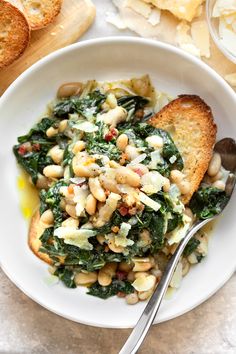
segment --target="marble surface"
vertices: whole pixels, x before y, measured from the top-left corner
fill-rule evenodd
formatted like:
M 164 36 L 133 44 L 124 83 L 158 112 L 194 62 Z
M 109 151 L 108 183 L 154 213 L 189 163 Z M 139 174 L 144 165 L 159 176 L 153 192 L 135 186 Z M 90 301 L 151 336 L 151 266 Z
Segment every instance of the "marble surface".
M 117 354 L 131 331 L 129 330 L 102 329 L 78 324 L 62 318 L 46 310 L 27 297 L 8 280 L 8 279 L 0 269 L 0 353 L 15 354 L 59 354 L 63 353 L 72 354 L 78 353 L 85 354 Z M 173 320 L 153 326 L 140 351 L 143 354 L 236 354 L 236 274 L 225 284 L 226 285 L 207 301 L 188 313 Z M 127 30 L 120 32 L 112 26 L 104 22 L 105 11 L 114 9 L 110 0 L 95 0 L 94 2 L 97 7 L 97 20 L 87 33 L 83 36 L 82 40 L 104 36 L 127 35 L 135 35 Z M 222 56 L 213 45 L 214 60 L 210 64 L 219 72 L 223 74 L 235 71 L 235 65 L 225 61 L 225 65 L 222 65 Z

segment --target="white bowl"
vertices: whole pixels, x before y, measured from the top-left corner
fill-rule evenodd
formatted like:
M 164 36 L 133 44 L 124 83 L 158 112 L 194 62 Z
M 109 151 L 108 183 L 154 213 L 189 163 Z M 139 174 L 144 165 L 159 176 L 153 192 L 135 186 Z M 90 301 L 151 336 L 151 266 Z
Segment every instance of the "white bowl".
M 82 42 L 60 50 L 39 61 L 19 77 L 4 94 L 0 100 L 0 132 L 1 140 L 0 159 L 1 172 L 0 176 L 1 196 L 0 218 L 1 222 L 0 255 L 1 266 L 10 279 L 26 294 L 44 307 L 66 318 L 79 322 L 97 326 L 118 328 L 134 326 L 145 306 L 144 302 L 132 306 L 126 305 L 124 300 L 114 297 L 105 301 L 85 294 L 85 288 L 69 289 L 60 284 L 49 287 L 44 280 L 47 275 L 47 266 L 33 255 L 27 244 L 27 226 L 19 210 L 18 192 L 16 186 L 17 171 L 16 162 L 12 152 L 12 147 L 18 136 L 24 134 L 44 111 L 47 103 L 54 98 L 57 89 L 61 83 L 71 81 L 81 81 L 89 79 L 108 80 L 133 77 L 148 72 L 157 88 L 174 96 L 186 93 L 200 95 L 212 108 L 218 128 L 218 139 L 227 136 L 236 137 L 236 127 L 235 115 L 236 107 L 236 97 L 234 92 L 219 75 L 201 61 L 172 46 L 150 40 L 116 37 Z M 236 237 L 235 212 L 236 204 L 234 198 L 217 224 L 210 242 L 209 255 L 184 278 L 181 288 L 177 291 L 171 300 L 164 301 L 156 319 L 156 323 L 173 318 L 195 307 L 208 298 L 222 286 L 236 269 Z

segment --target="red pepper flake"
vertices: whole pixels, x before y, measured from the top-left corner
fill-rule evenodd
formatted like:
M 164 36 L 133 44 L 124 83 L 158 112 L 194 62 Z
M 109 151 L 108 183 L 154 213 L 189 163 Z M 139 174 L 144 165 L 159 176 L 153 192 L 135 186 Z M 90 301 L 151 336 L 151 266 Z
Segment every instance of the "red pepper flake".
M 122 206 L 119 208 L 119 211 L 122 216 L 126 216 L 128 213 L 128 209 L 126 207 Z
M 127 273 L 123 271 L 117 271 L 116 274 L 117 279 L 121 281 L 125 280 L 127 277 Z
M 107 133 L 105 136 L 105 140 L 108 142 L 112 140 L 113 139 L 113 135 L 111 133 Z
M 23 156 L 24 155 L 26 154 L 27 150 L 25 146 L 26 145 L 21 145 L 18 149 L 18 153 Z
M 33 152 L 34 151 L 40 151 L 40 144 L 38 143 L 36 143 L 32 145 Z
M 111 127 L 110 132 L 112 135 L 114 137 L 118 135 L 118 133 L 117 129 L 113 128 L 112 129 Z
M 143 176 L 143 173 L 141 169 L 139 168 L 138 168 L 133 171 L 139 175 L 139 176 Z
M 117 294 L 118 297 L 124 298 L 126 295 L 124 292 L 119 291 Z
M 114 137 L 118 135 L 118 131 L 114 128 L 111 128 L 107 134 L 106 134 L 104 139 L 108 142 L 112 140 Z

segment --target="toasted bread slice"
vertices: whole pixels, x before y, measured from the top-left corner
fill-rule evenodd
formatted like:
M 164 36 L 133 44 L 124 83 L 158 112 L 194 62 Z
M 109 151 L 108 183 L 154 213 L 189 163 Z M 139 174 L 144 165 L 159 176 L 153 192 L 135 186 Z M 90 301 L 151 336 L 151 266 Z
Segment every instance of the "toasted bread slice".
M 44 261 L 49 264 L 52 264 L 52 261 L 48 255 L 39 251 L 39 250 L 41 246 L 40 236 L 41 236 L 44 230 L 44 229 L 40 222 L 40 215 L 38 210 L 33 216 L 31 220 L 29 231 L 28 240 L 29 245 L 31 249 L 35 254 L 38 257 Z
M 182 95 L 172 101 L 153 117 L 150 119 L 150 123 L 156 127 L 161 128 L 169 132 L 177 146 L 184 160 L 184 166 L 183 173 L 185 174 L 185 178 L 190 184 L 190 192 L 182 196 L 182 200 L 184 204 L 187 204 L 190 200 L 193 194 L 198 188 L 201 181 L 208 167 L 209 162 L 212 156 L 213 148 L 215 143 L 217 128 L 214 122 L 210 107 L 199 97 L 195 95 Z
M 59 13 L 61 9 L 62 1 L 63 0 L 20 0 L 23 6 L 24 11 L 29 23 L 32 30 L 37 30 L 45 27 L 52 22 Z
M 10 64 L 15 60 L 23 53 L 27 46 L 29 42 L 30 36 L 30 28 L 28 23 L 25 17 L 21 11 L 10 3 L 4 0 L 0 0 L 0 68 L 1 68 Z

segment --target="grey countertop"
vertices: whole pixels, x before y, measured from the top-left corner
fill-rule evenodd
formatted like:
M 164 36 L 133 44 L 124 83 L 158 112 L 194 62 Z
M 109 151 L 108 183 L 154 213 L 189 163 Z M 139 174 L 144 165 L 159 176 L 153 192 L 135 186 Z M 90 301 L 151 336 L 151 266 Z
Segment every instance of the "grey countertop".
M 122 346 L 130 332 L 130 329 L 105 329 L 82 325 L 62 318 L 46 310 L 27 297 L 11 283 L 5 275 L 0 271 L 0 348 L 0 353 L 17 354 L 60 354 L 64 353 L 71 354 L 79 353 L 84 354 L 116 354 Z M 226 285 L 207 301 L 193 310 L 173 320 L 153 326 L 139 354 L 236 354 L 236 274 L 235 274 Z
M 27 297 L 11 283 L 0 269 L 0 353 L 16 354 L 20 353 L 25 354 L 59 354 L 63 353 L 72 354 L 76 353 L 89 354 L 117 354 L 130 333 L 128 329 L 121 330 L 97 328 L 78 324 L 62 318 L 46 310 Z M 204 303 L 188 313 L 170 321 L 153 326 L 140 352 L 144 354 L 236 354 L 236 273 L 222 289 Z M 95 0 L 94 2 L 97 7 L 97 18 L 94 24 L 82 39 L 121 34 L 118 30 L 105 23 L 104 18 L 105 11 L 113 8 L 110 0 Z M 213 64 L 216 70 L 221 71 L 222 65 Z M 122 31 L 122 35 L 132 35 L 130 31 Z M 215 52 L 216 57 L 222 58 L 219 53 Z

